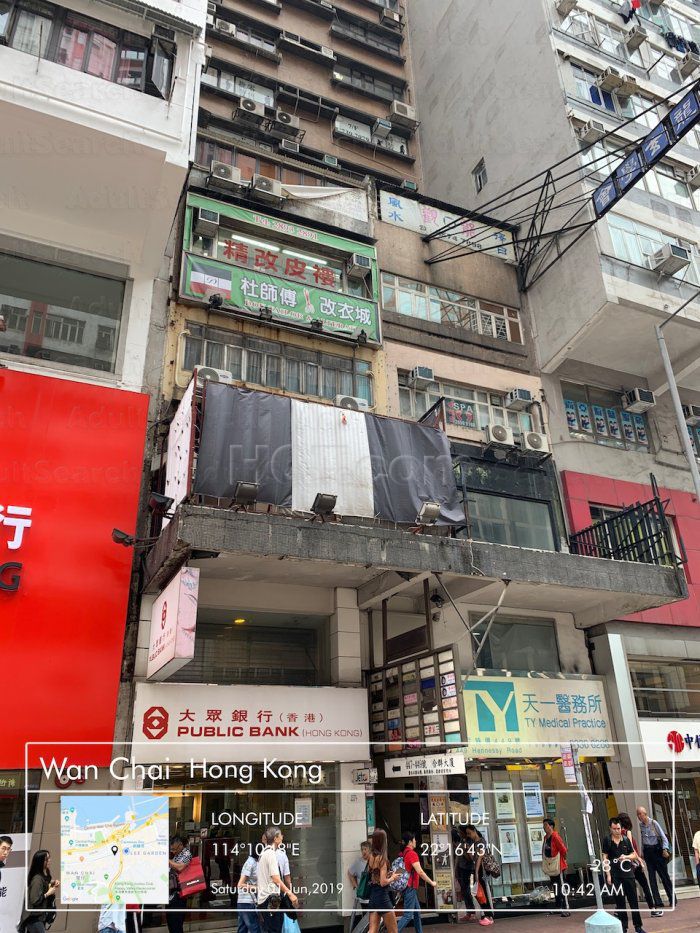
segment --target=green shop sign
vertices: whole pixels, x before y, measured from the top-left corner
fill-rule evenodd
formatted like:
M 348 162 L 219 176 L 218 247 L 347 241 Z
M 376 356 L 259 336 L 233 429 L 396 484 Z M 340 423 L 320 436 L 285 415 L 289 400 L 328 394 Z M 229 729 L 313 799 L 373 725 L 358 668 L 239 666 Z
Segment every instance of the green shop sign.
M 313 287 L 304 282 L 297 282 L 186 253 L 184 257 L 181 287 L 181 296 L 207 300 L 213 294 L 220 294 L 225 305 L 245 311 L 257 312 L 262 308 L 270 308 L 274 318 L 283 323 L 310 325 L 312 321 L 321 321 L 326 332 L 356 338 L 363 330 L 369 342 L 380 343 L 378 304 L 373 301 Z

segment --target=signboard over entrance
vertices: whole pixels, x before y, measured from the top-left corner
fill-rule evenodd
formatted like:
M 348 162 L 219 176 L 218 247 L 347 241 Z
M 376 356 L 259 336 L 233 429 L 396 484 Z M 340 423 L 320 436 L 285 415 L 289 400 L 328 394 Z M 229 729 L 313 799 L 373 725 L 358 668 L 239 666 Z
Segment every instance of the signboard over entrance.
M 385 761 L 385 777 L 393 777 L 440 776 L 466 773 L 466 768 L 464 755 L 460 753 L 451 753 L 443 755 L 422 755 L 413 757 L 389 759 Z

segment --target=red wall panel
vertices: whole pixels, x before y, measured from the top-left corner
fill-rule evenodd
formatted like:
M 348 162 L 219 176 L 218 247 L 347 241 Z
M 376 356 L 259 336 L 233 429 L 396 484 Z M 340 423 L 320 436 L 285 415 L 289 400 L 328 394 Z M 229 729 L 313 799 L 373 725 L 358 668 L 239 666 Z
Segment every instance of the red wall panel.
M 663 488 L 659 489 L 662 500 L 669 500 L 667 512 L 672 521 L 677 534 L 683 541 L 687 554 L 688 562 L 685 568 L 688 582 L 689 597 L 685 600 L 663 607 L 627 617 L 631 620 L 670 625 L 700 626 L 700 505 L 692 493 Z M 649 500 L 653 495 L 651 486 L 598 476 L 563 470 L 561 477 L 564 493 L 565 504 L 572 534 L 592 524 L 590 505 L 601 505 L 613 507 L 622 507 Z
M 149 398 L 140 394 L 4 369 L 0 371 L 0 504 L 5 521 L 0 524 L 0 566 L 12 562 L 22 563 L 17 590 L 8 589 L 13 571 L 0 569 L 0 596 L 0 654 L 3 684 L 0 769 L 24 767 L 26 741 L 112 741 L 133 551 L 112 543 L 111 532 L 115 526 L 132 533 L 135 529 Z M 11 548 L 16 530 L 7 522 L 8 506 L 31 508 L 31 526 L 25 529 L 20 548 Z M 110 760 L 107 750 L 102 756 L 92 755 L 91 760 Z

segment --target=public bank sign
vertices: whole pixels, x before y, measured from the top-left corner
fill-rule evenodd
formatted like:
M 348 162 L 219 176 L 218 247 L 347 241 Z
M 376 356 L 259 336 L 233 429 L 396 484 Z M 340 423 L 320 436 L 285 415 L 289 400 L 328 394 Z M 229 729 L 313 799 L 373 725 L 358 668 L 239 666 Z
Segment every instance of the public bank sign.
M 469 755 L 477 757 L 502 758 L 518 757 L 533 758 L 559 758 L 561 743 L 576 742 L 581 753 L 608 756 L 613 754 L 612 735 L 603 682 L 596 679 L 535 679 L 524 677 L 473 677 L 464 680 L 463 693 Z

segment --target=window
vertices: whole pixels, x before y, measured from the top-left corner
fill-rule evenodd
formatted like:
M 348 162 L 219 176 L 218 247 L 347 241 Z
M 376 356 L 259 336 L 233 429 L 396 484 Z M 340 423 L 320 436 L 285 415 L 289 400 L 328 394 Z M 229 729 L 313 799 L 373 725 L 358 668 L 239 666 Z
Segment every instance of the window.
M 678 61 L 673 57 L 668 55 L 664 55 L 652 66 L 652 77 L 655 72 L 658 77 L 671 83 L 678 84 L 683 83 L 684 79 L 681 79 L 677 69 Z
M 477 194 L 481 191 L 488 180 L 488 176 L 486 173 L 486 164 L 482 158 L 475 168 L 472 169 L 472 177 L 474 180 L 474 186 Z
M 522 332 L 518 311 L 469 297 L 460 293 L 382 272 L 382 301 L 384 310 L 435 322 L 453 324 L 478 333 L 522 344 Z
M 507 670 L 513 672 L 528 672 L 532 671 L 559 672 L 560 668 L 555 623 L 551 620 L 526 618 L 498 617 L 492 624 L 483 646 L 478 662 L 478 667 L 494 670 Z M 487 622 L 476 628 L 477 636 L 483 636 Z M 478 622 L 480 616 L 474 615 L 469 617 L 473 623 Z
M 475 430 L 481 430 L 489 424 L 509 425 L 516 433 L 532 431 L 532 418 L 527 412 L 514 412 L 506 409 L 503 396 L 486 390 L 476 389 L 443 382 L 434 382 L 425 390 L 419 390 L 408 386 L 408 373 L 399 371 L 398 376 L 401 417 L 417 420 L 438 401 L 440 397 L 445 397 L 447 423 L 453 425 Z
M 249 25 L 235 22 L 235 39 L 276 56 L 278 50 L 276 41 L 258 31 Z
M 695 210 L 695 201 L 692 190 L 686 180 L 685 173 L 669 164 L 660 162 L 640 179 L 634 187 L 651 193 L 691 210 Z M 596 172 L 608 174 L 615 170 L 625 155 L 625 150 L 610 138 L 595 143 L 582 151 L 582 160 L 591 173 Z
M 241 170 L 241 176 L 243 180 L 250 180 L 254 174 L 266 174 L 281 181 L 286 184 L 296 184 L 308 186 L 327 186 L 326 180 L 318 176 L 305 171 L 287 169 L 283 164 L 264 159 L 255 155 L 251 155 L 203 138 L 197 138 L 195 162 L 199 165 L 209 167 L 212 161 L 219 161 L 236 166 Z
M 643 717 L 672 716 L 700 718 L 700 662 L 695 661 L 657 660 L 646 660 L 630 658 L 628 662 L 638 713 Z
M 615 99 L 612 93 L 599 89 L 596 82 L 599 76 L 595 73 L 587 70 L 578 65 L 572 65 L 576 90 L 576 95 L 581 99 L 592 103 L 614 113 L 616 112 Z
M 389 76 L 382 77 L 359 69 L 350 65 L 337 63 L 333 67 L 333 79 L 341 83 L 349 84 L 353 87 L 364 92 L 388 101 L 403 100 L 405 93 L 405 87 L 403 83 L 393 82 Z
M 399 56 L 401 52 L 401 36 L 393 35 L 384 30 L 379 30 L 366 20 L 353 17 L 340 10 L 336 10 L 336 19 L 332 28 L 333 32 L 349 40 L 361 43 L 381 53 Z
M 666 243 L 678 245 L 688 250 L 692 259 L 691 264 L 674 275 L 675 278 L 697 285 L 700 281 L 697 269 L 697 258 L 693 244 L 671 235 L 623 217 L 612 212 L 606 217 L 612 240 L 614 254 L 617 258 L 635 265 L 650 268 L 650 257 Z
M 174 49 L 170 44 L 129 33 L 49 4 L 25 0 L 19 0 L 14 5 L 0 1 L 0 36 L 5 35 L 10 46 L 18 50 L 53 61 L 66 67 L 132 88 L 165 97 L 170 93 L 174 60 Z
M 640 66 L 644 64 L 642 56 L 639 50 L 628 51 L 624 41 L 625 35 L 624 30 L 605 21 L 597 19 L 590 14 L 580 10 L 574 10 L 563 20 L 560 29 L 567 34 L 599 49 L 605 53 L 621 61 L 630 61 Z
M 278 342 L 249 337 L 188 322 L 189 335 L 185 337 L 182 369 L 190 372 L 194 367 L 203 365 L 230 371 L 234 379 L 269 388 L 279 388 L 291 392 L 333 400 L 338 393 L 366 399 L 369 405 L 373 405 L 373 385 L 369 362 L 300 348 Z
M 470 491 L 467 494 L 467 512 L 469 516 L 473 538 L 494 543 L 547 550 L 555 550 L 550 510 L 547 503 L 507 497 L 497 494 Z
M 579 384 L 562 382 L 562 386 L 567 424 L 570 434 L 579 439 L 593 441 L 602 445 L 626 449 L 649 450 L 648 424 L 645 414 L 633 414 L 621 409 L 621 393 L 603 389 L 592 388 Z
M 0 350 L 6 353 L 114 372 L 116 363 L 116 344 L 121 321 L 124 291 L 124 282 L 0 253 L 0 314 L 5 320 L 7 330 L 0 332 Z M 99 333 L 108 329 L 113 336 L 110 347 L 101 346 Z

